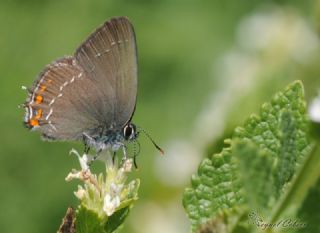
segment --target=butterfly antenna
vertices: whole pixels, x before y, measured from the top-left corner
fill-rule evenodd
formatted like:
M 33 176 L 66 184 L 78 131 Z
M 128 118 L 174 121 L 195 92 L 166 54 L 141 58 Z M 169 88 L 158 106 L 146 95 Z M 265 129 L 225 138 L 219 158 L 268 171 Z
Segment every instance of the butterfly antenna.
M 163 156 L 164 154 L 163 148 L 162 150 L 160 147 L 160 145 L 159 147 L 151 137 L 143 128 L 139 127 L 140 131 L 144 133 L 149 139 L 153 144 L 160 152 Z

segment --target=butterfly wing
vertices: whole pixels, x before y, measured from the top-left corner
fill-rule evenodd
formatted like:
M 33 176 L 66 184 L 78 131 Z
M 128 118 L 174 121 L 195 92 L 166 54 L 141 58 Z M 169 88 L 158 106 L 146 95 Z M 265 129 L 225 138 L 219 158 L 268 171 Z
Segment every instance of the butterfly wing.
M 133 27 L 126 17 L 119 17 L 106 22 L 91 35 L 76 51 L 75 56 L 77 62 L 85 71 L 87 76 L 100 86 L 99 91 L 103 92 L 104 99 L 103 100 L 102 111 L 104 118 L 105 127 L 109 128 L 114 127 L 119 128 L 124 126 L 131 118 L 135 108 L 137 92 L 137 58 L 135 34 Z
M 26 126 L 32 129 L 40 131 L 45 138 L 61 140 L 77 140 L 82 138 L 84 132 L 90 134 L 98 128 L 104 116 L 100 108 L 92 108 L 92 106 L 102 106 L 104 95 L 100 90 L 100 86 L 93 80 L 88 78 L 82 68 L 78 65 L 73 57 L 65 57 L 50 64 L 42 71 L 31 89 L 25 105 L 26 112 L 24 121 Z
M 102 131 L 114 127 L 119 128 L 124 126 L 131 118 L 135 108 L 137 89 L 137 68 L 136 43 L 133 28 L 129 21 L 123 17 L 119 17 L 106 22 L 92 34 L 88 38 L 77 50 L 74 57 L 66 57 L 58 60 L 47 66 L 37 79 L 32 88 L 25 104 L 26 111 L 25 118 L 25 125 L 32 129 L 39 130 L 45 138 L 61 140 L 77 140 L 82 138 L 84 133 L 94 137 L 99 135 Z

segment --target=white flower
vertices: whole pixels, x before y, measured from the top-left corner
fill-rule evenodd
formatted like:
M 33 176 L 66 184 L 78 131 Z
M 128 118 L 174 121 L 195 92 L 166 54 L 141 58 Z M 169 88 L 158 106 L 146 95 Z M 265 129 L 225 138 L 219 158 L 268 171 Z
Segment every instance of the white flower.
M 133 163 L 132 159 L 128 159 L 124 161 L 122 168 L 123 168 L 124 172 L 129 173 L 127 172 L 131 172 Z
M 112 196 L 108 193 L 107 193 L 104 198 L 103 211 L 107 214 L 105 215 L 110 216 L 115 212 L 116 208 L 120 206 L 120 198 L 119 196 L 111 197 Z
M 110 191 L 111 195 L 116 196 L 116 195 L 120 195 L 121 192 L 123 187 L 123 184 L 116 185 L 116 184 L 112 182 L 110 185 Z
M 85 196 L 86 192 L 79 184 L 78 189 L 75 193 L 74 191 L 74 193 L 76 197 L 80 200 L 82 200 Z
M 90 156 L 86 154 L 83 154 L 82 158 L 79 153 L 74 149 L 73 149 L 68 153 L 70 154 L 74 154 L 78 157 L 82 171 L 86 171 L 90 170 L 89 164 L 88 166 L 89 160 L 90 162 L 92 158 L 90 158 Z
M 101 161 L 105 163 L 106 169 L 105 173 L 96 174 L 91 172 L 89 164 L 92 160 L 93 156 L 85 154 L 81 156 L 76 150 L 73 149 L 69 152 L 76 155 L 79 161 L 81 169 L 77 170 L 73 168 L 66 178 L 67 181 L 77 179 L 83 182 L 84 185 L 78 186 L 78 190 L 73 194 L 81 201 L 81 206 L 91 210 L 98 214 L 102 218 L 107 218 L 120 209 L 130 205 L 133 201 L 137 200 L 137 193 L 139 185 L 139 180 L 135 180 L 126 185 L 127 175 L 132 169 L 133 159 L 127 159 L 121 163 L 113 162 L 110 153 L 102 154 Z
M 74 179 L 81 179 L 82 175 L 82 172 L 78 171 L 77 171 L 73 169 L 67 176 L 65 179 L 66 181 L 70 181 Z
M 314 99 L 311 103 L 309 107 L 309 111 L 310 119 L 315 122 L 320 123 L 320 96 L 318 96 L 318 97 Z

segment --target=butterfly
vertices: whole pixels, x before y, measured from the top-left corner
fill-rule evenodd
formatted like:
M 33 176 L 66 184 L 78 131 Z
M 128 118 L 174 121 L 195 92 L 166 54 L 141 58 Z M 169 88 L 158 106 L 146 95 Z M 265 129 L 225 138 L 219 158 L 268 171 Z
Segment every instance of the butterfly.
M 33 85 L 29 90 L 28 96 L 24 104 L 25 112 L 24 123 L 29 129 L 39 131 L 44 139 L 66 141 L 84 141 L 86 154 L 92 146 L 97 152 L 97 156 L 103 150 L 109 149 L 115 153 L 121 148 L 126 159 L 126 142 L 135 142 L 139 134 L 136 125 L 131 122 L 136 106 L 138 78 L 136 37 L 133 26 L 126 17 L 118 17 L 107 21 L 88 37 L 76 50 L 73 56 L 66 56 L 56 60 L 46 66 L 38 76 Z M 163 151 L 144 130 L 140 130 L 147 135 L 158 150 Z

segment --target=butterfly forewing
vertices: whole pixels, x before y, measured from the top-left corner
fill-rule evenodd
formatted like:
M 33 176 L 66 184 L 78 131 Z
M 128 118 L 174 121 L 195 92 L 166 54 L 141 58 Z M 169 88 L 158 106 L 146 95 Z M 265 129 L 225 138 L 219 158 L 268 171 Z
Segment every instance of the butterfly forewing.
M 88 77 L 94 80 L 100 86 L 100 90 L 104 96 L 102 105 L 100 106 L 106 127 L 115 127 L 119 128 L 124 126 L 131 118 L 135 108 L 137 89 L 137 65 L 136 44 L 134 31 L 132 26 L 128 19 L 124 17 L 112 19 L 96 30 L 76 51 L 75 56 L 77 62 L 85 71 Z M 98 106 L 92 106 L 93 109 Z

